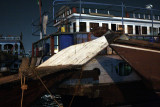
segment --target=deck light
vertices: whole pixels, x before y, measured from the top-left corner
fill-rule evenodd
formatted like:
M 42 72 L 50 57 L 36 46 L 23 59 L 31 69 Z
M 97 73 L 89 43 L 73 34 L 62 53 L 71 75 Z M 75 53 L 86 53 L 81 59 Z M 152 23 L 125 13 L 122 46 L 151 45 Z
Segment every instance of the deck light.
M 153 5 L 152 4 L 148 4 L 147 6 L 146 4 L 146 9 L 152 9 L 153 7 Z

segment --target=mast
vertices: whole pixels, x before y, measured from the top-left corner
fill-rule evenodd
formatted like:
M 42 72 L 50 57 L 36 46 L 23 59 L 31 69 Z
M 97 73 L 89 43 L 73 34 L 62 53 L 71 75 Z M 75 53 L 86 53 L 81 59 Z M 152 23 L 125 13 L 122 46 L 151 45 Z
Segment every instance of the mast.
M 44 38 L 43 37 L 42 32 L 42 20 L 41 7 L 42 5 L 41 0 L 39 0 L 39 6 L 40 18 L 40 39 Z
M 124 5 L 122 1 L 122 24 L 123 34 L 124 32 L 124 18 L 123 20 L 124 16 Z

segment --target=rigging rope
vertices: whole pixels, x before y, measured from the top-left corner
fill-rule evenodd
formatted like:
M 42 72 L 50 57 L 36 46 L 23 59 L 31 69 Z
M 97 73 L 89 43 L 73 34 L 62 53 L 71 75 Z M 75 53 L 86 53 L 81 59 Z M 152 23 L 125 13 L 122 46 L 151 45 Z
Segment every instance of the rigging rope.
M 29 70 L 35 73 L 37 77 L 40 81 L 44 87 L 51 96 L 51 97 L 56 103 L 59 107 L 63 107 L 63 105 L 60 105 L 56 99 L 54 97 L 47 87 L 44 83 L 43 81 L 38 74 L 38 72 L 33 68 L 35 67 L 28 67 L 25 65 L 22 65 L 22 68 L 24 66 L 24 68 L 27 68 L 23 71 L 28 72 L 29 72 Z M 24 94 L 24 90 L 27 90 L 27 86 L 28 87 L 25 83 L 26 77 L 30 77 L 28 76 L 23 72 L 22 71 L 24 70 L 20 70 L 21 78 L 21 86 L 22 92 L 21 103 L 21 107 L 23 106 L 23 100 Z
M 47 87 L 42 80 L 38 74 L 37 71 L 35 71 L 36 75 L 44 87 L 51 96 L 52 99 L 56 102 L 59 107 L 62 107 L 54 97 Z
M 23 106 L 23 101 L 24 91 L 27 90 L 27 86 L 28 87 L 25 83 L 26 78 L 24 78 L 26 77 L 22 75 L 22 72 L 21 75 L 21 86 L 22 92 L 21 103 L 21 107 Z

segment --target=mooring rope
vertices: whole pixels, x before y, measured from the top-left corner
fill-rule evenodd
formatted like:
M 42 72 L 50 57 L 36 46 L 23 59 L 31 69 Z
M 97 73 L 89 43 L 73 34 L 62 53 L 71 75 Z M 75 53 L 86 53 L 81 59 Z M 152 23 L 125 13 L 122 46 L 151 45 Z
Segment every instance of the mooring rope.
M 35 67 L 28 67 L 31 69 L 27 69 L 24 71 L 29 72 L 29 70 L 30 70 L 35 73 L 37 77 L 40 81 L 44 87 L 51 96 L 51 97 L 56 103 L 59 107 L 64 107 L 62 106 L 58 103 L 58 102 L 54 97 L 47 87 L 44 83 L 43 81 L 38 74 L 38 72 L 33 68 Z M 23 71 L 20 71 L 21 75 L 21 86 L 22 92 L 21 103 L 21 107 L 23 106 L 23 100 L 24 94 L 24 90 L 27 90 L 27 84 L 26 86 L 25 82 L 27 75 L 23 73 L 21 72 Z M 29 68 L 25 65 L 22 65 L 27 68 Z M 29 76 L 28 75 L 28 77 L 29 77 Z
M 24 91 L 27 90 L 27 85 L 25 84 L 26 78 L 26 77 L 22 75 L 22 72 L 21 75 L 21 86 L 22 92 L 21 103 L 21 107 L 23 106 L 23 103 Z
M 51 97 L 56 103 L 59 107 L 62 107 L 54 97 L 50 91 L 44 83 L 36 71 L 37 70 L 34 70 L 36 74 L 36 75 L 40 81 L 47 91 L 51 96 Z

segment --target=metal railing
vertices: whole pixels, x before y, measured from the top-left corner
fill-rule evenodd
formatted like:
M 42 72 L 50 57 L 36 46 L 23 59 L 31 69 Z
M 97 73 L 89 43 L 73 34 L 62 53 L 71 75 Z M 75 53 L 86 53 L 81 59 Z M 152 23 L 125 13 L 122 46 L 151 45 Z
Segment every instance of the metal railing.
M 129 36 L 130 39 L 134 39 L 143 40 L 156 43 L 160 43 L 160 35 L 152 36 L 154 35 L 144 35 L 146 36 L 142 35 L 135 35 L 133 36 Z
M 19 37 L 0 37 L 0 40 L 21 40 L 21 38 Z

